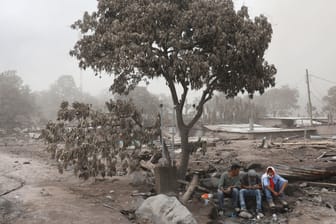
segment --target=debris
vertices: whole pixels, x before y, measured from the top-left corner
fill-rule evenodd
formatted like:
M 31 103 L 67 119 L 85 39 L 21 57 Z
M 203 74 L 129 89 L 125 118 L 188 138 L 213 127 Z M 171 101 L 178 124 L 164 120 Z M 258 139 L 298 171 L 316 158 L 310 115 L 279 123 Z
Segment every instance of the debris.
M 336 188 L 336 184 L 335 183 L 319 182 L 307 182 L 308 185 L 314 186 L 325 187 Z
M 134 209 L 131 209 L 127 210 L 120 210 L 120 213 L 127 217 L 128 219 L 132 221 L 133 220 L 135 219 L 135 211 Z
M 212 192 L 210 190 L 206 188 L 199 185 L 197 185 L 196 188 L 202 191 L 207 192 Z M 190 183 L 188 181 L 182 180 L 181 181 L 180 179 L 176 181 L 181 184 L 190 185 Z
M 305 182 L 302 183 L 298 186 L 302 188 L 303 188 L 308 186 L 309 185 Z
M 155 195 L 153 192 L 135 192 L 130 195 L 132 196 L 146 196 L 147 197 Z
M 294 135 L 296 136 L 290 136 L 283 139 L 283 141 L 286 141 L 298 138 L 302 138 L 304 136 L 298 135 Z
M 329 160 L 328 158 L 328 161 L 336 161 L 336 156 L 332 156 Z
M 115 209 L 113 207 L 109 205 L 104 203 L 103 206 L 111 209 Z
M 320 180 L 324 179 L 329 178 L 336 175 L 335 165 L 325 168 L 321 169 L 313 168 L 291 167 L 286 165 L 278 164 L 275 167 L 279 174 L 289 179 L 302 180 Z
M 266 137 L 263 137 L 261 145 L 258 146 L 258 148 L 269 148 L 269 145 L 268 145 Z
M 196 224 L 197 222 L 192 215 L 189 210 L 178 201 L 176 197 L 169 197 L 162 194 L 150 197 L 144 201 L 141 205 L 135 212 L 136 218 L 136 222 L 140 224 L 149 223 L 157 223 L 164 224 L 177 223 L 181 223 Z
M 135 171 L 133 172 L 132 172 L 130 176 L 131 182 L 132 185 L 135 186 L 141 186 L 145 184 L 150 184 L 151 182 L 151 181 L 146 172 L 142 171 Z
M 188 200 L 189 200 L 191 196 L 194 191 L 194 190 L 197 186 L 199 181 L 199 177 L 198 173 L 194 173 L 193 177 L 189 186 L 187 190 L 183 196 L 182 195 L 181 202 L 184 204 L 186 204 Z
M 311 145 L 309 146 L 318 145 L 322 145 L 331 146 L 335 147 L 336 145 L 334 141 L 305 141 L 301 142 L 291 142 L 287 143 L 285 142 L 279 143 L 275 143 L 273 144 L 280 145 Z
M 326 145 L 325 145 L 312 145 L 311 147 L 315 149 L 326 149 L 330 147 Z
M 326 207 L 331 209 L 334 210 L 335 210 L 333 205 L 331 203 L 327 202 L 326 203 Z
M 322 203 L 322 197 L 318 195 L 318 196 L 313 197 L 312 201 L 313 199 L 313 202 L 319 203 L 318 204 Z
M 32 164 L 28 161 L 24 161 L 26 162 L 23 162 L 23 164 Z
M 51 196 L 51 194 L 44 188 L 42 188 L 40 192 L 41 195 L 45 197 L 46 196 Z
M 322 158 L 323 157 L 324 157 L 327 152 L 323 152 L 320 156 L 316 158 L 317 160 Z
M 155 163 L 154 165 L 150 160 L 148 161 L 141 160 L 140 163 L 140 165 L 141 167 L 146 169 L 150 171 L 154 174 Z
M 108 195 L 107 194 L 106 198 L 112 200 L 112 196 Z
M 336 152 L 335 154 L 334 150 L 328 152 L 324 152 L 316 159 L 323 159 L 325 161 L 336 161 Z
M 321 193 L 327 193 L 328 191 L 328 189 L 324 188 L 322 188 L 321 191 Z
M 248 138 L 249 137 L 240 136 L 242 137 L 232 138 L 228 138 L 222 140 L 224 141 L 232 141 L 243 140 L 247 140 Z
M 206 194 L 202 194 L 201 197 L 203 199 L 212 199 L 213 198 L 213 194 L 205 193 Z

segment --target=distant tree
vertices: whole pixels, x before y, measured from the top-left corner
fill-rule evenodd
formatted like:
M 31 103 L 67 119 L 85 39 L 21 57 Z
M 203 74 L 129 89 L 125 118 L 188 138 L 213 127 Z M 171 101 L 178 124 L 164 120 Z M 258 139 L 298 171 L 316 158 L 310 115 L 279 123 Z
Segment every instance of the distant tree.
M 255 101 L 256 105 L 264 106 L 266 111 L 266 113 L 270 114 L 272 116 L 286 116 L 291 115 L 295 112 L 293 111 L 299 108 L 298 103 L 299 93 L 297 89 L 290 88 L 290 87 L 286 85 L 279 88 L 275 88 L 271 89 L 266 92 L 261 96 L 255 98 Z
M 3 128 L 9 131 L 16 127 L 26 127 L 32 124 L 32 118 L 37 111 L 34 98 L 28 86 L 23 84 L 22 80 L 16 73 L 16 71 L 7 71 L 0 73 L 0 128 Z
M 330 88 L 329 89 L 326 96 L 322 98 L 325 103 L 325 106 L 324 106 L 323 110 L 330 114 L 335 115 L 336 111 L 336 86 L 334 86 Z
M 146 87 L 142 87 L 138 86 L 127 95 L 118 95 L 120 94 L 115 95 L 115 99 L 131 100 L 134 104 L 137 109 L 142 113 L 142 119 L 143 119 L 145 123 L 150 124 L 154 123 L 159 112 L 160 108 L 160 101 L 158 97 L 148 91 Z
M 81 93 L 79 88 L 77 87 L 74 79 L 73 76 L 69 75 L 62 75 L 57 79 L 55 83 L 51 85 L 50 90 L 55 96 L 57 98 L 61 100 L 67 100 L 71 102 L 72 102 L 81 97 Z
M 250 109 L 251 111 L 251 103 L 248 97 L 237 97 L 233 99 L 231 98 L 227 99 L 224 94 L 219 94 L 214 96 L 205 107 L 206 118 L 204 121 L 208 123 L 247 123 L 251 114 Z M 255 118 L 263 116 L 265 112 L 263 107 L 259 105 L 252 105 Z
M 79 60 L 79 66 L 84 69 L 91 67 L 97 74 L 103 71 L 114 76 L 114 81 L 111 87 L 113 91 L 120 93 L 127 93 L 142 81 L 146 82 L 157 77 L 162 77 L 169 88 L 176 110 L 177 124 L 181 138 L 182 152 L 180 164 L 178 170 L 180 177 L 184 177 L 187 170 L 190 153 L 188 139 L 190 130 L 202 115 L 205 103 L 211 99 L 215 91 L 223 92 L 227 97 L 235 97 L 238 93 L 247 91 L 251 95 L 257 91 L 263 93 L 265 89 L 274 85 L 275 67 L 267 63 L 263 55 L 271 42 L 272 28 L 266 17 L 262 15 L 253 19 L 249 18 L 247 6 L 242 7 L 239 11 L 235 10 L 232 0 L 215 1 L 199 0 L 176 1 L 172 0 L 128 0 L 122 1 L 106 0 L 98 2 L 97 11 L 90 14 L 85 12 L 82 20 L 79 20 L 72 26 L 83 34 L 70 53 Z M 195 108 L 196 112 L 191 120 L 187 122 L 183 119 L 183 110 L 189 90 L 195 90 L 202 91 L 202 95 Z M 182 90 L 182 94 L 178 96 L 177 91 L 178 85 Z
M 42 91 L 36 94 L 37 102 L 43 117 L 48 120 L 53 120 L 56 118 L 57 112 L 62 101 L 67 101 L 71 102 L 79 101 L 92 104 L 96 102 L 96 99 L 87 93 L 81 93 L 80 89 L 76 85 L 74 78 L 70 74 L 61 76 L 52 84 L 48 90 Z

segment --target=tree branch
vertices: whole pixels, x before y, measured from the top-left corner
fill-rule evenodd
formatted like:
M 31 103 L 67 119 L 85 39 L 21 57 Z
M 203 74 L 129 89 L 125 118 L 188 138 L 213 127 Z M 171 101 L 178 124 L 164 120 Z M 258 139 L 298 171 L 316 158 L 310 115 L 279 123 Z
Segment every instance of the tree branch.
M 174 105 L 178 105 L 179 101 L 178 103 L 178 98 L 176 89 L 174 84 L 172 80 L 168 77 L 165 75 L 163 75 L 166 80 L 167 83 L 171 93 Z
M 214 90 L 214 85 L 211 85 L 211 84 L 206 87 L 208 88 L 204 90 L 201 98 L 197 107 L 196 106 L 197 111 L 196 115 L 194 117 L 187 126 L 188 128 L 192 128 L 197 121 L 198 121 L 201 116 L 203 112 L 203 110 L 204 104 L 212 98 L 212 94 Z M 216 82 L 217 78 L 216 78 L 212 83 Z
M 186 82 L 181 82 L 181 83 L 183 87 L 183 92 L 181 96 L 180 104 L 181 110 L 183 109 L 185 102 L 188 91 L 188 88 L 186 84 L 184 83 Z

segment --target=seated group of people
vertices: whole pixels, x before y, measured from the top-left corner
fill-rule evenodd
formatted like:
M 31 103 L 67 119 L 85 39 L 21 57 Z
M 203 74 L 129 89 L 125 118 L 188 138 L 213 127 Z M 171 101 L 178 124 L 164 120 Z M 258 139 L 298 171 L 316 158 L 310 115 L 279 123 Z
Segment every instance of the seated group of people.
M 283 206 L 287 206 L 287 202 L 284 199 L 284 191 L 287 186 L 288 181 L 276 173 L 274 168 L 271 166 L 267 167 L 266 171 L 261 178 L 258 175 L 255 170 L 251 169 L 246 173 L 242 175 L 239 175 L 241 166 L 237 163 L 231 164 L 231 166 L 229 171 L 223 173 L 219 181 L 218 191 L 219 205 L 219 209 L 222 214 L 224 210 L 224 197 L 232 197 L 232 205 L 236 212 L 240 216 L 244 218 L 252 218 L 253 216 L 246 208 L 246 204 L 245 197 L 250 196 L 255 197 L 256 201 L 256 215 L 261 218 L 264 216 L 262 208 L 262 191 L 264 192 L 266 199 L 270 208 L 275 208 L 274 200 L 276 196 Z

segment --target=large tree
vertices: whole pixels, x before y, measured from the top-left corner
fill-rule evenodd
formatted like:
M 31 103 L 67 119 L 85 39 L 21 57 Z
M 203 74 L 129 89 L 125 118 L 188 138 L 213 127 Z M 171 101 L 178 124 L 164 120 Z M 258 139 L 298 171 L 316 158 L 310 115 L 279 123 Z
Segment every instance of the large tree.
M 3 128 L 9 131 L 13 130 L 16 127 L 29 127 L 32 123 L 32 119 L 36 111 L 36 107 L 34 98 L 28 86 L 23 84 L 22 80 L 16 73 L 16 71 L 7 71 L 0 73 L 0 128 Z
M 80 68 L 91 68 L 97 73 L 105 72 L 114 76 L 114 80 L 111 89 L 119 93 L 126 93 L 140 82 L 162 77 L 169 88 L 173 102 L 176 106 L 177 124 L 181 135 L 182 155 L 179 167 L 179 174 L 182 178 L 186 173 L 189 160 L 189 148 L 188 139 L 189 131 L 202 115 L 204 104 L 211 99 L 215 91 L 223 92 L 227 97 L 234 97 L 240 92 L 247 92 L 252 96 L 256 91 L 263 93 L 266 88 L 274 85 L 276 69 L 264 59 L 264 54 L 270 43 L 272 34 L 272 26 L 263 15 L 251 19 L 245 6 L 238 11 L 235 10 L 232 0 L 219 0 L 213 1 L 199 0 L 98 0 L 97 11 L 90 13 L 85 12 L 83 18 L 74 23 L 73 28 L 78 29 L 82 34 L 82 38 L 78 40 L 70 54 L 78 58 Z M 185 121 L 182 114 L 187 96 L 190 90 L 202 91 L 202 95 L 195 108 L 197 112 L 191 120 Z M 182 87 L 182 93 L 178 96 L 177 87 Z

